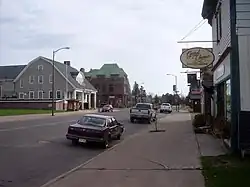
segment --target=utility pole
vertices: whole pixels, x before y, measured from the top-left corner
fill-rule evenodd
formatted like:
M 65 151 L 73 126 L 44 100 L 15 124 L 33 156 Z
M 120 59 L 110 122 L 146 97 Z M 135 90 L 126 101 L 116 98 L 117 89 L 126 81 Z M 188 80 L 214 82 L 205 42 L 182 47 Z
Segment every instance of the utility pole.
M 52 94 L 51 103 L 52 101 L 51 105 L 52 107 L 51 111 L 51 115 L 54 116 L 55 104 L 55 54 L 59 51 L 65 49 L 71 49 L 68 47 L 63 47 L 58 49 L 54 51 L 53 51 L 52 66 L 52 86 L 51 91 L 52 89 L 52 93 L 51 96 Z
M 178 100 L 178 94 L 177 81 L 178 83 L 177 79 L 177 75 L 171 74 L 167 74 L 165 75 L 173 76 L 175 79 L 175 85 L 173 87 L 174 96 L 174 100 L 176 107 L 176 111 L 179 111 Z

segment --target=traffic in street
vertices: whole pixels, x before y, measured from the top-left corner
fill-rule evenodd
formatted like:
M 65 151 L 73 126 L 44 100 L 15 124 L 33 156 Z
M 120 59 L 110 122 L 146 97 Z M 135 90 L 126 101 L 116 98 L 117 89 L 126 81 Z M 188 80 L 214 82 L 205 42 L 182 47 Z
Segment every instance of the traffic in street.
M 78 113 L 73 115 L 57 116 L 39 119 L 22 121 L 0 122 L 0 186 L 9 187 L 29 187 L 40 186 L 52 179 L 91 159 L 105 150 L 95 145 L 81 145 L 73 146 L 69 140 L 67 140 L 65 136 L 69 125 L 75 123 L 83 114 Z M 113 115 L 118 121 L 124 125 L 125 131 L 121 139 L 122 140 L 116 140 L 111 142 L 111 147 L 129 137 L 129 136 L 151 127 L 147 124 L 141 123 L 130 123 L 128 109 L 121 109 L 121 111 L 98 113 L 102 115 Z M 158 114 L 158 118 L 162 118 L 162 117 L 170 114 Z

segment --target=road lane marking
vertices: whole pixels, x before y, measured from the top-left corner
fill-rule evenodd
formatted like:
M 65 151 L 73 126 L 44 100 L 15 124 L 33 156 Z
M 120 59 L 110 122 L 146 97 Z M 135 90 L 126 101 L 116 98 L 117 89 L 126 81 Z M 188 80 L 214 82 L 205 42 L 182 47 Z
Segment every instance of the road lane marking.
M 19 127 L 11 128 L 0 129 L 0 132 L 7 132 L 19 130 L 23 130 L 27 129 L 32 128 L 40 127 L 53 126 L 64 123 L 71 123 L 76 122 L 76 120 L 72 120 L 70 121 L 66 121 L 66 122 L 64 121 L 48 123 L 36 125 L 28 126 L 23 126 Z

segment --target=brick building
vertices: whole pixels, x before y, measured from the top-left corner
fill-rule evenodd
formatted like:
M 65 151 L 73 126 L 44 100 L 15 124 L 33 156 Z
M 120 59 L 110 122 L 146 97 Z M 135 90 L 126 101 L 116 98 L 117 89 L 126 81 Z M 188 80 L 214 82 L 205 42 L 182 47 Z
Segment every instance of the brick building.
M 109 103 L 113 105 L 115 107 L 120 107 L 127 106 L 130 104 L 131 92 L 130 86 L 127 74 L 126 75 L 125 71 L 116 64 L 105 64 L 99 69 L 92 69 L 88 72 L 85 72 L 85 76 L 90 82 L 97 90 L 97 104 L 105 103 Z

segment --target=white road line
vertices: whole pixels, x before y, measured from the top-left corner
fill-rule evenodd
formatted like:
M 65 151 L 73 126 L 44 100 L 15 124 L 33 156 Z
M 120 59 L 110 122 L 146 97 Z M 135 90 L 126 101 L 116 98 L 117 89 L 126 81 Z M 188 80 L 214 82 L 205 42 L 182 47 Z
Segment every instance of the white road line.
M 31 128 L 42 127 L 49 126 L 53 126 L 64 123 L 72 123 L 77 121 L 75 120 L 71 120 L 73 121 L 64 121 L 49 123 L 36 125 L 28 126 L 24 126 L 13 128 L 4 129 L 0 129 L 0 132 L 8 132 L 18 130 L 23 130 Z

